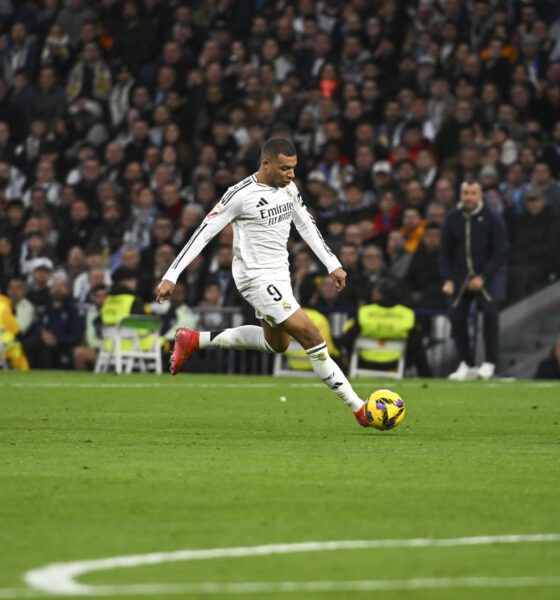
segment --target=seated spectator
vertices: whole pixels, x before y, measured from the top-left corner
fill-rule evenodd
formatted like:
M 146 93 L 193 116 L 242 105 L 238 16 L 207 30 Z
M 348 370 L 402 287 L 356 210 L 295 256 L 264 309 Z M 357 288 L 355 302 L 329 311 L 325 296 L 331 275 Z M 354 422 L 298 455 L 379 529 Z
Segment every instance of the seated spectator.
M 401 231 L 393 231 L 388 235 L 387 250 L 387 262 L 390 274 L 401 281 L 408 271 L 410 262 L 412 257 L 412 253 L 406 250 L 406 239 Z
M 145 314 L 145 305 L 142 299 L 137 296 L 138 279 L 135 272 L 125 267 L 120 267 L 113 272 L 111 276 L 113 284 L 110 289 L 101 309 L 101 317 L 103 325 L 115 325 L 123 318 L 132 314 Z
M 430 377 L 431 373 L 422 344 L 421 337 L 415 323 L 414 311 L 399 303 L 398 292 L 398 283 L 390 279 L 379 279 L 374 285 L 369 304 L 361 307 L 358 311 L 357 317 L 349 321 L 345 327 L 345 333 L 336 342 L 339 347 L 343 347 L 351 354 L 356 338 L 361 335 L 378 340 L 399 339 L 407 339 L 406 360 L 407 366 L 415 366 L 420 377 Z M 383 365 L 390 369 L 394 367 L 399 355 L 392 351 L 381 349 L 377 350 L 365 350 L 360 352 L 360 360 L 365 363 L 374 362 L 378 365 Z
M 405 278 L 411 297 L 413 305 L 419 308 L 444 308 L 448 305 L 442 291 L 443 281 L 440 270 L 439 257 L 439 247 L 441 235 L 441 229 L 437 224 L 428 223 L 425 229 L 420 243 L 416 251 L 412 256 Z
M 226 317 L 220 309 L 223 300 L 220 285 L 216 282 L 209 284 L 205 287 L 202 299 L 198 305 L 206 310 L 199 313 L 196 326 L 200 330 L 215 330 L 224 329 L 227 325 Z
M 556 213 L 560 213 L 560 186 L 557 181 L 554 180 L 551 173 L 550 167 L 545 161 L 540 161 L 535 164 L 532 178 L 534 186 L 541 188 L 546 198 L 546 202 Z
M 40 368 L 48 368 L 69 369 L 73 368 L 73 348 L 79 344 L 84 334 L 84 323 L 70 294 L 70 289 L 67 278 L 63 276 L 55 276 L 49 290 L 49 300 L 39 321 L 40 331 L 40 343 L 39 347 L 40 363 Z
M 527 194 L 527 209 L 514 219 L 512 228 L 511 259 L 510 293 L 509 297 L 511 301 L 517 301 L 529 295 L 552 280 L 559 271 L 559 262 L 558 240 L 560 236 L 560 219 L 551 206 L 547 205 L 543 190 L 536 188 L 531 188 Z
M 7 295 L 11 302 L 13 311 L 19 323 L 19 334 L 22 339 L 33 331 L 37 316 L 35 307 L 30 300 L 25 297 L 27 290 L 24 281 L 20 278 L 12 278 L 9 282 L 7 288 Z
M 49 258 L 43 257 L 38 257 L 32 263 L 30 270 L 31 281 L 27 295 L 28 300 L 33 304 L 38 312 L 39 317 L 41 317 L 49 301 L 49 283 L 54 267 L 53 263 Z
M 560 379 L 560 336 L 551 351 L 550 355 L 547 358 L 540 362 L 533 378 L 536 379 L 546 379 L 555 380 Z
M 76 346 L 73 351 L 74 369 L 80 371 L 93 370 L 96 362 L 99 351 L 102 347 L 103 343 L 103 336 L 100 310 L 106 300 L 108 288 L 103 284 L 99 284 L 92 288 L 90 294 L 91 302 L 88 306 L 85 315 L 85 331 L 82 345 Z

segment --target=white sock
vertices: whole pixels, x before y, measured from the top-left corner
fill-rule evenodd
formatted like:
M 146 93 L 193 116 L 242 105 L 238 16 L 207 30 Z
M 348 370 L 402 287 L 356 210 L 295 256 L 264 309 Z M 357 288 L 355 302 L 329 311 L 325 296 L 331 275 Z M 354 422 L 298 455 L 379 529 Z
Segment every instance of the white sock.
M 264 328 L 252 325 L 245 325 L 235 328 L 229 328 L 221 331 L 205 332 L 200 332 L 199 344 L 201 349 L 208 348 L 226 348 L 240 350 L 257 350 L 269 353 L 274 353 L 274 351 L 265 339 L 264 334 Z
M 358 396 L 353 389 L 345 376 L 333 359 L 329 356 L 326 343 L 323 342 L 317 346 L 306 350 L 315 374 L 327 385 L 355 412 L 361 408 L 363 402 Z

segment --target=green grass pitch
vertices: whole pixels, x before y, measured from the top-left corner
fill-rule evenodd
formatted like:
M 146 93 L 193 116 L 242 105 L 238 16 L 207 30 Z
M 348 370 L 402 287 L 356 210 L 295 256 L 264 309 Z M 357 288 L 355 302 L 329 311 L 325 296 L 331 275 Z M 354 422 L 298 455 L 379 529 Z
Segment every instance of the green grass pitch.
M 408 410 L 402 424 L 390 432 L 363 429 L 336 396 L 314 379 L 204 375 L 157 376 L 153 375 L 107 376 L 71 373 L 2 372 L 0 378 L 0 599 L 48 597 L 27 587 L 23 575 L 48 564 L 159 552 L 351 540 L 403 540 L 401 547 L 366 547 L 256 555 L 165 562 L 95 570 L 76 577 L 79 583 L 102 587 L 100 598 L 206 598 L 327 599 L 379 597 L 385 599 L 557 599 L 560 595 L 560 537 L 531 542 L 519 537 L 512 543 L 411 544 L 413 538 L 447 539 L 511 535 L 560 534 L 560 385 L 549 382 L 476 382 L 355 380 L 356 389 L 362 396 L 383 386 L 400 391 Z M 246 582 L 262 585 L 254 588 L 233 585 Z

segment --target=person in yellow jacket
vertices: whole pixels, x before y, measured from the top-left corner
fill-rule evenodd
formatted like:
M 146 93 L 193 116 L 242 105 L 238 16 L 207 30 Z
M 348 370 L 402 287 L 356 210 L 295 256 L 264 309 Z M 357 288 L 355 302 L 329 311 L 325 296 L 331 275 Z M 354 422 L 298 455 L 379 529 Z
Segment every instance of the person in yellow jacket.
M 317 310 L 310 307 L 313 303 L 313 299 L 317 291 L 313 283 L 307 282 L 300 287 L 300 302 L 303 310 L 309 317 L 318 329 L 326 343 L 329 354 L 332 358 L 338 358 L 341 354 L 333 341 L 330 324 L 327 317 Z M 292 350 L 288 349 L 285 353 L 289 365 L 292 370 L 303 371 L 311 371 L 312 367 L 307 354 L 304 350 Z
M 0 332 L 1 340 L 5 355 L 11 367 L 16 370 L 29 370 L 29 365 L 24 351 L 22 345 L 16 337 L 20 330 L 20 325 L 13 313 L 11 301 L 7 296 L 0 294 Z
M 150 312 L 149 305 L 147 305 L 135 294 L 138 286 L 138 277 L 135 271 L 124 267 L 119 267 L 112 275 L 113 284 L 100 310 L 101 322 L 103 326 L 108 326 L 117 325 L 122 319 L 131 315 L 142 315 Z M 153 339 L 153 334 L 147 334 L 147 332 L 141 332 L 140 348 L 148 350 L 151 347 Z M 129 349 L 132 345 L 132 341 L 128 340 L 123 340 L 122 345 L 123 350 Z M 105 340 L 107 350 L 111 344 L 111 340 Z
M 359 308 L 356 318 L 350 320 L 346 323 L 343 336 L 338 340 L 338 345 L 351 353 L 356 338 L 361 335 L 377 340 L 386 340 L 407 339 L 406 364 L 415 366 L 420 377 L 430 377 L 432 373 L 427 361 L 422 342 L 421 336 L 415 322 L 415 315 L 413 310 L 399 303 L 398 281 L 391 278 L 383 278 L 376 281 L 371 294 L 371 303 Z M 390 350 L 380 348 L 372 350 L 362 350 L 359 357 L 360 361 L 365 364 L 374 362 L 378 365 L 384 365 L 389 369 L 396 364 L 400 356 L 399 351 Z

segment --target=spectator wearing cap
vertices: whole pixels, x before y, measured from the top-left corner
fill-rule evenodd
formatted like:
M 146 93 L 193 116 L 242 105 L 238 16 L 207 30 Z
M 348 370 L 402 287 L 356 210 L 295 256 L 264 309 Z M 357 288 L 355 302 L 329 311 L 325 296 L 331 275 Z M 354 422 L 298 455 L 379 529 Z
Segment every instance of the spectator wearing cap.
M 488 164 L 483 167 L 480 171 L 479 176 L 481 185 L 484 192 L 491 187 L 496 187 L 499 178 L 497 169 L 493 165 Z
M 427 93 L 429 90 L 430 81 L 436 71 L 437 61 L 431 56 L 427 54 L 423 54 L 417 61 L 416 83 L 421 93 Z
M 394 185 L 392 175 L 392 166 L 387 160 L 381 160 L 375 162 L 371 170 L 373 186 L 374 191 L 378 199 L 384 191 L 391 191 L 394 189 Z
M 513 219 L 511 241 L 511 255 L 510 300 L 517 301 L 533 293 L 553 279 L 558 275 L 560 254 L 558 247 L 558 240 L 560 236 L 560 217 L 547 202 L 542 189 L 533 186 L 526 194 L 526 207 L 524 211 Z
M 47 305 L 49 298 L 49 283 L 54 267 L 53 263 L 49 258 L 43 257 L 33 259 L 30 269 L 31 281 L 27 295 L 28 300 L 34 305 L 37 310 L 40 316 Z

